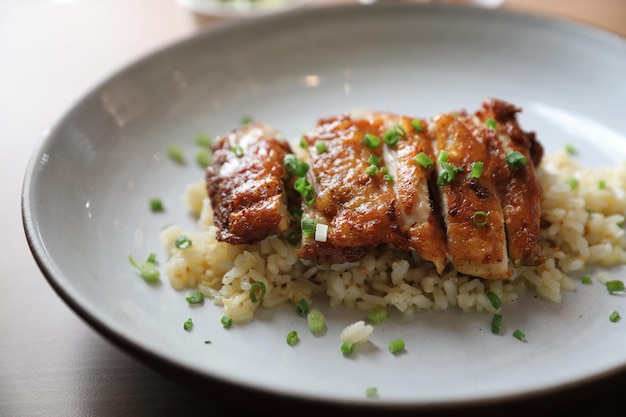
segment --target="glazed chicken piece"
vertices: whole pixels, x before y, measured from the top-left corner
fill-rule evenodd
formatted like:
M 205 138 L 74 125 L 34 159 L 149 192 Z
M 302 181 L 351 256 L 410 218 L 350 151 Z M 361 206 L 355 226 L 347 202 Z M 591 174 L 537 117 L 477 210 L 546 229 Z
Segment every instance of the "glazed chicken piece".
M 213 208 L 218 240 L 234 244 L 246 244 L 261 240 L 284 231 L 289 227 L 288 199 L 284 184 L 287 178 L 283 164 L 284 158 L 291 150 L 288 144 L 277 131 L 264 124 L 253 122 L 233 131 L 229 134 L 218 138 L 213 144 L 213 162 L 207 169 L 206 175 L 207 191 Z
M 535 168 L 540 162 L 543 155 L 543 148 L 532 132 L 524 132 L 520 127 L 516 119 L 516 115 L 521 109 L 500 100 L 488 99 L 483 102 L 482 109 L 476 112 L 475 121 L 480 125 L 485 125 L 488 120 L 496 120 L 495 130 L 500 142 L 493 142 L 491 152 L 499 155 L 500 162 L 496 175 L 503 211 L 507 236 L 509 256 L 512 260 L 514 266 L 524 265 L 528 266 L 537 265 L 542 262 L 540 258 L 538 241 L 540 234 L 540 217 L 542 194 L 542 190 L 536 175 Z M 526 160 L 526 164 L 516 169 L 506 163 L 506 156 L 512 152 L 519 152 Z
M 498 152 L 494 152 L 490 144 L 499 140 L 494 130 L 484 126 L 475 125 L 472 118 L 462 114 L 442 114 L 434 117 L 432 128 L 436 140 L 438 177 L 437 182 L 442 202 L 450 261 L 459 272 L 488 279 L 506 279 L 512 275 L 508 263 L 507 243 L 504 225 L 504 218 L 497 189 L 497 173 L 501 167 L 502 155 Z M 482 163 L 482 172 L 478 176 L 474 163 Z
M 407 117 L 389 113 L 374 112 L 363 118 L 344 117 L 321 120 L 316 130 L 305 136 L 308 147 L 310 170 L 307 178 L 314 185 L 315 199 L 310 206 L 304 205 L 304 217 L 314 219 L 316 223 L 328 226 L 325 243 L 306 236 L 300 253 L 303 257 L 325 263 L 334 263 L 358 260 L 370 247 L 381 244 L 389 244 L 405 251 L 414 250 L 424 259 L 433 262 L 438 272 L 442 273 L 447 263 L 447 253 L 440 215 L 429 195 L 429 181 L 434 171 L 434 164 L 422 166 L 415 159 L 421 152 L 431 163 L 435 157 L 425 121 Z M 322 153 L 317 148 L 320 143 L 324 144 Z

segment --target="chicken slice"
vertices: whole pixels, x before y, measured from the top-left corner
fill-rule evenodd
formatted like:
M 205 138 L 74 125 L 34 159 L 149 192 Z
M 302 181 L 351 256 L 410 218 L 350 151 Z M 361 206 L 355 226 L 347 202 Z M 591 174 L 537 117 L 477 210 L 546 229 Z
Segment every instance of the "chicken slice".
M 215 224 L 218 228 L 217 239 L 232 244 L 248 244 L 285 231 L 289 225 L 289 215 L 287 207 L 287 193 L 283 184 L 287 178 L 283 164 L 284 158 L 291 151 L 287 141 L 282 138 L 279 132 L 264 124 L 253 122 L 231 132 L 227 135 L 217 138 L 213 145 L 213 160 L 206 173 L 207 191 L 213 207 Z
M 379 128 L 380 136 L 384 137 L 387 131 L 402 135 L 394 146 L 383 142 L 382 147 L 384 164 L 394 179 L 392 183 L 399 206 L 398 226 L 402 233 L 408 235 L 409 245 L 422 259 L 433 262 L 438 273 L 443 273 L 448 261 L 445 233 L 439 208 L 437 208 L 430 189 L 436 168 L 432 137 L 428 131 L 428 126 L 425 120 L 384 112 L 374 112 L 367 115 L 368 119 Z M 415 159 L 419 154 L 421 159 L 422 165 Z
M 462 273 L 487 279 L 508 279 L 512 274 L 508 262 L 507 244 L 502 210 L 497 190 L 496 175 L 501 166 L 502 156 L 499 152 L 493 152 L 489 144 L 498 140 L 495 131 L 485 126 L 476 126 L 471 118 L 463 114 L 441 114 L 434 117 L 431 128 L 436 139 L 436 148 L 439 158 L 437 162 L 439 188 L 446 227 L 447 241 L 450 260 L 458 271 Z M 473 163 L 482 163 L 482 172 L 478 178 L 471 178 Z
M 541 264 L 539 244 L 542 190 L 536 175 L 535 168 L 540 162 L 543 155 L 543 149 L 533 133 L 524 132 L 520 127 L 516 119 L 516 115 L 521 109 L 500 100 L 488 99 L 483 102 L 482 108 L 475 115 L 475 123 L 484 126 L 488 120 L 495 120 L 495 131 L 500 142 L 490 142 L 492 146 L 491 153 L 500 155 L 500 162 L 496 176 L 502 204 L 508 243 L 509 256 L 513 262 L 514 266 L 524 265 L 531 266 Z M 526 158 L 526 163 L 517 169 L 512 168 L 506 161 L 506 155 L 512 152 L 518 152 Z

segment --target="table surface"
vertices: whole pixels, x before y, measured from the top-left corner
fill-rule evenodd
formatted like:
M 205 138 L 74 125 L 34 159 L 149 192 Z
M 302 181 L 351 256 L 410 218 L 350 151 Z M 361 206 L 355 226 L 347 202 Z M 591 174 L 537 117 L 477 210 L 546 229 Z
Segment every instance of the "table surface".
M 133 60 L 209 25 L 220 24 L 220 18 L 198 16 L 184 9 L 173 0 L 2 0 L 0 4 L 0 132 L 6 150 L 0 153 L 0 180 L 7 200 L 0 207 L 0 215 L 7 233 L 0 254 L 0 416 L 43 416 L 182 415 L 188 412 L 209 415 L 234 415 L 245 410 L 219 399 L 210 398 L 178 383 L 135 359 L 99 334 L 72 311 L 53 290 L 43 277 L 31 255 L 23 233 L 20 204 L 22 180 L 30 155 L 44 133 L 65 111 L 69 106 L 98 81 Z M 574 408 L 586 415 L 625 415 L 626 407 L 622 402 L 621 390 L 626 384 L 626 375 L 617 375 L 592 384 L 567 390 L 529 401 L 463 410 L 464 414 L 509 411 L 530 411 L 540 415 Z M 502 6 L 584 22 L 626 36 L 626 0 L 576 1 L 509 0 Z M 453 414 L 459 410 L 439 410 L 436 415 Z M 334 3 L 328 0 L 321 0 L 311 5 Z

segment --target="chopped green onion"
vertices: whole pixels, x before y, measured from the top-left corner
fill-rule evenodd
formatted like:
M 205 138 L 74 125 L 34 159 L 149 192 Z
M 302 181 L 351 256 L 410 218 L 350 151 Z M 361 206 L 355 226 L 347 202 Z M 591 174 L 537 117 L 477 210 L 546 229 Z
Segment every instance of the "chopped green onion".
M 600 180 L 598 183 L 598 189 L 602 190 L 606 189 L 606 181 L 604 180 Z
M 573 177 L 567 177 L 569 178 L 565 179 L 565 183 L 567 183 L 570 187 L 573 190 L 577 189 L 579 185 L 579 181 L 577 178 Z
M 437 185 L 442 186 L 449 183 L 453 181 L 457 173 L 462 171 L 462 168 L 458 168 L 453 166 L 453 165 L 446 162 L 441 162 L 444 169 L 439 173 L 437 180 Z
M 300 299 L 296 304 L 296 312 L 299 316 L 304 317 L 307 315 L 310 309 L 309 305 L 306 299 Z
M 189 248 L 192 244 L 192 241 L 187 237 L 188 236 L 182 235 L 175 240 L 175 246 L 180 249 L 185 249 Z
M 312 333 L 318 333 L 325 329 L 325 318 L 323 314 L 319 310 L 311 309 L 307 315 L 307 320 L 309 328 Z
M 405 343 L 403 339 L 399 338 L 390 342 L 388 345 L 388 350 L 393 354 L 397 353 L 405 349 Z
M 341 346 L 341 351 L 343 355 L 349 355 L 353 352 L 355 343 L 351 342 L 343 342 Z
M 205 133 L 199 133 L 195 136 L 194 140 L 197 145 L 206 148 L 210 148 L 212 145 L 212 138 L 208 135 Z
M 204 298 L 203 293 L 197 290 L 191 290 L 186 293 L 186 298 L 185 296 L 186 301 L 190 304 L 198 304 L 203 302 Z
M 619 280 L 611 280 L 606 282 L 606 287 L 609 292 L 616 292 L 623 291 L 625 290 L 625 286 L 623 281 Z
M 250 288 L 250 294 L 249 292 L 250 299 L 253 303 L 257 303 L 263 299 L 266 293 L 266 284 L 261 281 L 257 281 L 253 283 L 252 284 Z
M 244 125 L 250 124 L 253 120 L 254 119 L 250 116 L 243 116 L 241 120 L 241 124 Z
M 157 255 L 154 253 L 150 253 L 146 260 L 147 263 L 151 263 L 154 264 L 156 263 L 156 259 Z
M 286 341 L 289 346 L 293 346 L 294 345 L 299 341 L 299 337 L 297 331 L 293 330 L 289 332 L 288 333 L 286 337 Z
M 375 397 L 378 395 L 377 388 L 375 387 L 368 387 L 366 390 L 366 396 L 369 397 Z
M 363 141 L 363 142 L 367 147 L 371 148 L 375 148 L 379 146 L 380 144 L 380 139 L 379 137 L 372 134 L 365 134 Z
M 499 314 L 494 314 L 492 319 L 491 326 L 491 330 L 493 334 L 499 334 L 502 324 L 503 316 Z
M 567 153 L 571 155 L 577 152 L 574 146 L 570 144 L 566 144 L 565 147 L 566 154 Z
M 387 181 L 391 182 L 395 181 L 395 179 L 393 175 L 388 174 L 384 174 L 383 177 L 384 180 Z
M 213 343 L 209 340 L 205 340 L 204 343 L 205 345 Z
M 306 139 L 303 137 L 302 137 L 299 143 L 300 148 L 305 149 L 309 148 L 308 147 L 308 145 Z
M 476 211 L 472 216 L 472 221 L 474 225 L 481 227 L 486 225 L 488 221 L 488 213 L 484 211 Z
M 190 318 L 186 320 L 183 325 L 184 330 L 189 331 L 193 327 L 193 323 L 191 318 Z
M 234 153 L 236 157 L 242 157 L 244 153 L 244 148 L 238 145 L 235 145 L 231 147 L 231 151 Z
M 315 145 L 315 147 L 318 153 L 323 153 L 327 151 L 327 145 L 323 142 L 317 142 Z
M 376 156 L 377 155 L 370 155 L 368 162 L 372 165 L 378 166 L 380 164 L 381 160 L 381 158 Z
M 297 246 L 300 241 L 301 237 L 300 233 L 293 230 L 292 230 L 290 231 L 289 231 L 286 237 L 286 240 L 289 245 L 293 246 Z
M 396 125 L 393 129 L 386 131 L 383 136 L 383 142 L 389 146 L 393 146 L 397 144 L 400 139 L 401 138 L 406 136 L 406 131 L 400 125 Z
M 153 212 L 159 212 L 164 210 L 164 207 L 161 199 L 158 198 L 154 198 L 150 200 L 150 210 Z
M 209 150 L 204 148 L 200 148 L 196 153 L 196 161 L 201 167 L 205 168 L 209 166 L 211 162 L 211 154 Z
M 232 318 L 229 317 L 224 315 L 221 319 L 220 321 L 224 329 L 225 328 L 229 328 L 232 326 L 233 322 Z
M 421 152 L 415 157 L 415 161 L 423 167 L 423 168 L 428 169 L 433 165 L 433 161 L 428 155 L 423 152 Z
M 512 335 L 517 339 L 521 341 L 526 341 L 526 337 L 525 333 L 519 330 L 515 330 Z
M 380 323 L 384 321 L 388 318 L 388 314 L 386 306 L 380 305 L 375 307 L 367 312 L 367 319 L 369 323 L 375 324 Z
M 610 321 L 614 323 L 620 320 L 620 315 L 618 311 L 614 311 L 610 314 L 609 319 Z
M 308 206 L 312 206 L 315 201 L 315 193 L 313 185 L 304 177 L 300 177 L 295 181 L 294 186 L 295 190 L 302 195 L 304 203 Z
M 365 173 L 371 176 L 375 176 L 376 175 L 378 171 L 378 167 L 375 165 L 371 165 L 366 168 Z
M 303 210 L 301 208 L 297 208 L 292 210 L 291 209 L 290 213 L 293 217 L 297 218 L 301 218 L 303 214 Z
M 517 170 L 523 168 L 527 163 L 527 158 L 521 153 L 517 151 L 515 151 L 506 155 L 505 160 L 506 162 L 512 169 Z
M 167 148 L 167 153 L 170 159 L 180 164 L 184 164 L 185 162 L 184 153 L 182 149 L 179 145 L 172 143 Z
M 495 309 L 499 309 L 501 306 L 501 300 L 499 296 L 495 293 L 490 291 L 486 295 L 488 298 L 491 304 Z
M 497 125 L 497 123 L 495 119 L 493 118 L 488 118 L 485 123 L 487 127 L 491 129 L 495 129 Z
M 447 151 L 443 150 L 441 150 L 438 155 L 436 159 L 440 162 L 447 162 L 449 155 L 449 154 Z
M 582 284 L 588 285 L 592 284 L 592 281 L 591 276 L 587 275 L 585 275 L 581 277 L 581 280 Z
M 469 178 L 473 178 L 478 179 L 482 175 L 483 165 L 483 161 L 473 162 Z
M 148 261 L 141 263 L 137 263 L 132 255 L 129 254 L 128 259 L 131 264 L 138 270 L 141 277 L 147 282 L 153 283 L 159 281 L 160 277 L 160 273 L 154 261 L 149 258 L 148 257 Z
M 380 172 L 385 175 L 389 173 L 389 171 L 388 167 L 384 167 L 384 166 L 380 168 Z
M 293 154 L 287 154 L 284 158 L 283 165 L 287 174 L 291 176 L 303 177 L 307 172 L 309 168 L 309 164 L 305 162 L 301 161 Z
M 316 227 L 316 221 L 312 219 L 302 219 L 301 221 L 301 225 L 302 235 L 305 236 L 314 236 Z
M 413 128 L 416 132 L 420 132 L 424 131 L 424 127 L 420 119 L 413 119 L 411 123 Z

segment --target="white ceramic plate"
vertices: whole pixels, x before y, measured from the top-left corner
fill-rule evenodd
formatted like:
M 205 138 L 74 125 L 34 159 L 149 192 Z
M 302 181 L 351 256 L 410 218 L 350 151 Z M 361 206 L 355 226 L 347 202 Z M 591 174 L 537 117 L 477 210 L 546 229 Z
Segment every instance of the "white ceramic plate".
M 229 17 L 258 17 L 258 16 L 282 12 L 300 7 L 310 2 L 310 0 L 213 0 L 177 0 L 180 5 L 196 13 L 212 16 Z
M 507 12 L 447 6 L 391 5 L 312 10 L 254 20 L 202 33 L 147 56 L 104 81 L 66 114 L 34 153 L 24 181 L 23 209 L 26 232 L 35 257 L 47 279 L 66 302 L 97 329 L 143 359 L 179 370 L 185 377 L 209 380 L 288 398 L 369 407 L 418 407 L 492 402 L 533 395 L 589 381 L 626 367 L 626 322 L 610 323 L 607 316 L 614 310 L 626 311 L 623 297 L 610 297 L 597 285 L 566 294 L 558 306 L 530 296 L 505 309 L 508 329 L 524 329 L 528 343 L 490 334 L 488 315 L 455 312 L 425 313 L 409 319 L 395 315 L 376 330 L 369 345 L 353 358 L 341 356 L 339 336 L 342 327 L 362 317 L 362 313 L 317 306 L 327 314 L 328 330 L 322 337 L 313 337 L 291 307 L 262 311 L 254 322 L 224 330 L 219 323 L 222 310 L 210 303 L 191 309 L 181 292 L 174 291 L 165 280 L 159 287 L 145 284 L 127 263 L 129 252 L 140 258 L 155 251 L 163 261 L 164 253 L 157 234 L 168 223 L 196 224 L 179 198 L 188 183 L 201 179 L 204 172 L 191 161 L 185 168 L 174 164 L 164 154 L 169 142 L 180 143 L 190 159 L 196 149 L 192 139 L 197 132 L 221 134 L 238 125 L 244 114 L 269 123 L 295 139 L 320 117 L 366 107 L 426 116 L 455 108 L 476 109 L 485 97 L 499 97 L 524 107 L 519 120 L 526 129 L 536 131 L 549 153 L 571 142 L 585 151 L 582 160 L 590 165 L 617 163 L 626 157 L 624 102 L 626 95 L 626 41 L 615 36 L 569 23 Z M 397 357 L 386 352 L 389 339 L 403 337 L 408 350 Z M 160 215 L 149 212 L 146 201 L 161 196 L 168 210 Z M 299 328 L 302 342 L 294 348 L 285 344 L 285 334 Z M 182 324 L 190 316 L 196 323 L 192 332 L 183 331 Z M 366 398 L 366 387 L 377 386 L 379 398 Z

